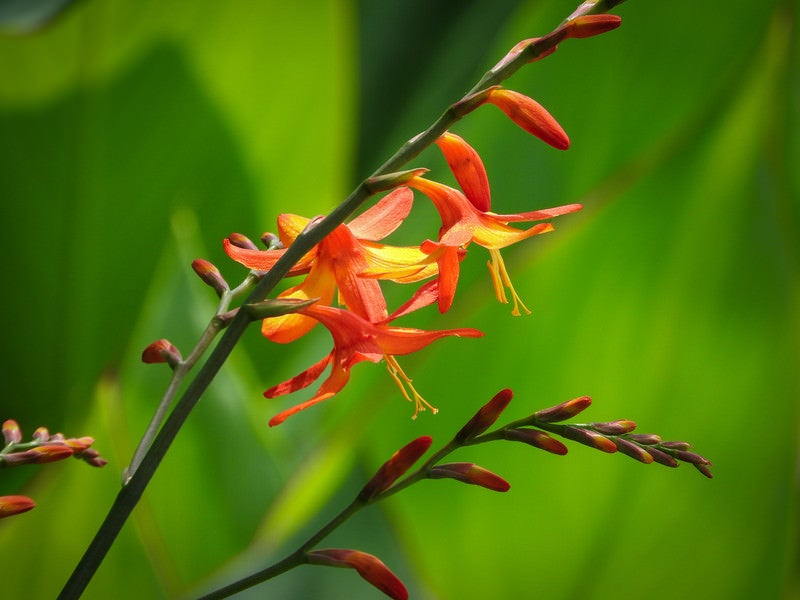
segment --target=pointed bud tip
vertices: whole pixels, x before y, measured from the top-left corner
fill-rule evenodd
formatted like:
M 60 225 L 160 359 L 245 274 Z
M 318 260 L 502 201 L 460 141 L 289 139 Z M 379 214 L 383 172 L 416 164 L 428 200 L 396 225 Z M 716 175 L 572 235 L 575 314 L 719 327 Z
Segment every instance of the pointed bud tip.
M 29 511 L 35 507 L 34 501 L 28 497 L 20 495 L 10 495 L 6 496 L 0 496 L 0 519 Z
M 497 393 L 490 401 L 481 408 L 455 436 L 456 440 L 462 443 L 467 440 L 481 434 L 495 422 L 508 405 L 513 397 L 513 391 L 507 388 Z

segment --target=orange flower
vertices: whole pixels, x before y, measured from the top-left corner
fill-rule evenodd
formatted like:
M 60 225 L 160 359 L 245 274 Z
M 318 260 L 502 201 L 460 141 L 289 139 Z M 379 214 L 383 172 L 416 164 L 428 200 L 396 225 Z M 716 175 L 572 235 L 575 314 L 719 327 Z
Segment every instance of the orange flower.
M 436 265 L 417 247 L 396 247 L 375 243 L 394 231 L 410 212 L 414 194 L 407 188 L 398 188 L 348 224 L 339 226 L 319 243 L 290 274 L 307 273 L 307 277 L 298 285 L 285 290 L 279 297 L 304 300 L 318 298 L 318 304 L 331 305 L 338 288 L 340 302 L 350 310 L 371 322 L 384 321 L 388 315 L 385 301 L 378 279 L 386 279 L 402 282 L 418 281 L 436 274 Z M 280 343 L 288 343 L 304 335 L 316 324 L 315 320 L 298 312 L 262 320 L 262 333 L 271 340 Z M 269 270 L 286 250 L 254 250 L 238 247 L 229 240 L 223 240 L 225 251 L 231 258 L 252 269 Z M 299 216 L 283 214 L 279 219 L 279 233 L 285 246 L 289 246 L 312 221 Z M 369 275 L 370 268 L 381 273 L 376 278 Z
M 394 356 L 416 352 L 434 341 L 447 336 L 468 337 L 479 337 L 484 334 L 478 330 L 466 328 L 432 331 L 400 327 L 392 327 L 385 323 L 373 323 L 350 311 L 323 305 L 312 305 L 301 310 L 303 314 L 318 321 L 330 331 L 334 341 L 334 347 L 329 355 L 302 373 L 267 390 L 264 394 L 267 398 L 274 398 L 305 388 L 318 379 L 326 367 L 331 364 L 331 373 L 311 399 L 278 414 L 269 421 L 270 426 L 278 425 L 291 415 L 333 396 L 341 390 L 349 380 L 351 367 L 365 360 L 377 363 L 383 358 L 386 362 L 388 371 L 398 385 L 407 400 L 415 403 L 415 416 L 427 407 L 436 412 L 414 388 L 409 377 L 403 371 Z
M 514 304 L 512 315 L 520 315 L 520 305 L 525 312 L 530 313 L 514 290 L 499 250 L 524 239 L 554 230 L 550 223 L 539 223 L 524 231 L 511 227 L 507 223 L 538 221 L 580 210 L 581 205 L 573 204 L 523 213 L 503 215 L 480 210 L 460 191 L 440 183 L 425 179 L 420 175 L 416 175 L 407 184 L 429 197 L 433 202 L 442 220 L 439 236 L 439 243 L 427 242 L 420 247 L 437 257 L 441 286 L 443 281 L 448 283 L 439 291 L 439 310 L 445 312 L 452 302 L 452 296 L 458 276 L 458 261 L 447 255 L 444 247 L 463 247 L 473 242 L 489 250 L 491 260 L 488 264 L 498 301 L 508 303 L 505 288 L 509 288 Z

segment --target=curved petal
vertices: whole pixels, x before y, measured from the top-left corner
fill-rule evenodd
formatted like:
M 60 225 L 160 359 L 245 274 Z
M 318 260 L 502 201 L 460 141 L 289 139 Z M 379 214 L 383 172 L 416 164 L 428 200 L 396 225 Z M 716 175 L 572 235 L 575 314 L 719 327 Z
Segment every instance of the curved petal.
M 491 205 L 491 199 L 489 183 L 485 168 L 479 155 L 463 138 L 447 131 L 435 141 L 442 152 L 451 170 L 468 200 L 480 211 L 485 212 L 489 210 Z
M 562 215 L 572 213 L 581 210 L 583 206 L 580 204 L 569 204 L 551 208 L 515 214 L 502 215 L 493 213 L 487 213 L 488 216 L 503 222 L 515 222 L 532 221 L 548 219 Z
M 526 230 L 522 230 L 511 227 L 505 224 L 501 221 L 496 221 L 486 215 L 481 227 L 477 228 L 473 233 L 473 241 L 477 244 L 488 249 L 500 249 L 536 235 L 549 232 L 555 228 L 549 223 L 540 223 Z
M 356 238 L 374 241 L 382 239 L 397 229 L 410 212 L 413 202 L 413 193 L 408 187 L 401 187 L 394 190 L 350 222 L 347 226 Z
M 223 240 L 223 248 L 227 255 L 235 261 L 251 269 L 267 271 L 273 267 L 286 251 L 285 249 L 273 250 L 255 250 L 242 248 L 233 244 L 228 238 Z M 288 273 L 289 276 L 307 273 L 316 254 L 316 249 L 313 249 L 305 255 L 298 262 Z

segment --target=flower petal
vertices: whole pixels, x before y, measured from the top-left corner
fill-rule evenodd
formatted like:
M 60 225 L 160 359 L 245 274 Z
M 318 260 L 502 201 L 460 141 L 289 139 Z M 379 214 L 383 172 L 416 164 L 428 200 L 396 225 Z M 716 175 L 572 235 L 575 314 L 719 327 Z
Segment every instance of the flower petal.
M 482 212 L 489 211 L 491 204 L 491 199 L 489 183 L 485 168 L 477 151 L 458 135 L 447 132 L 437 139 L 436 143 L 442 152 L 465 195 L 476 208 Z
M 413 193 L 408 187 L 402 187 L 394 190 L 350 222 L 347 226 L 356 238 L 374 241 L 382 239 L 397 229 L 410 212 L 413 202 Z

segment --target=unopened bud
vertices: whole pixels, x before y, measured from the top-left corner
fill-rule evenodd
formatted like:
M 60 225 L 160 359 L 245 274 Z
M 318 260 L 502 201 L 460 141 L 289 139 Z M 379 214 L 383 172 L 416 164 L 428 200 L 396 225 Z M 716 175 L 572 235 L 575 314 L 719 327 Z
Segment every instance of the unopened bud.
M 653 457 L 654 461 L 665 466 L 674 468 L 679 466 L 678 461 L 673 457 L 665 452 L 654 447 L 648 447 L 647 450 L 649 454 Z
M 649 464 L 653 462 L 654 458 L 647 450 L 625 438 L 618 438 L 613 441 L 619 452 L 628 456 L 642 463 Z
M 591 397 L 585 396 L 570 400 L 552 407 L 538 411 L 533 415 L 536 420 L 540 422 L 547 423 L 558 422 L 566 420 L 580 413 L 591 405 Z
M 583 15 L 572 20 L 564 26 L 567 33 L 566 37 L 579 39 L 586 38 L 601 34 L 615 29 L 621 25 L 622 20 L 620 16 L 609 14 L 596 14 L 592 15 Z
M 58 461 L 72 456 L 74 452 L 69 446 L 61 444 L 46 444 L 26 451 L 25 454 L 30 454 L 31 458 L 30 462 L 34 464 L 41 464 Z
M 661 443 L 662 439 L 659 435 L 653 434 L 631 434 L 626 436 L 630 440 L 640 444 L 647 445 L 656 445 Z
M 636 424 L 634 421 L 626 420 L 618 420 L 616 421 L 591 423 L 591 427 L 598 432 L 607 435 L 619 435 L 631 432 L 636 428 Z
M 608 453 L 613 453 L 617 451 L 617 446 L 609 439 L 603 435 L 590 430 L 583 429 L 578 427 L 566 426 L 561 433 L 566 438 Z
M 30 510 L 35 507 L 34 501 L 28 497 L 20 495 L 10 495 L 8 496 L 0 496 L 0 519 L 22 513 Z
M 506 440 L 522 442 L 535 447 L 557 455 L 564 455 L 568 453 L 568 449 L 566 445 L 542 431 L 536 429 L 520 428 L 504 430 L 504 436 Z
M 377 557 L 360 551 L 345 549 L 324 549 L 305 553 L 307 560 L 311 564 L 339 567 L 352 568 L 356 570 L 362 578 L 394 600 L 407 600 L 408 592 L 404 585 L 396 575 L 381 561 Z
M 510 490 L 510 484 L 504 479 L 494 473 L 472 463 L 460 462 L 458 463 L 449 463 L 433 467 L 429 473 L 429 477 L 434 479 L 447 478 L 451 478 L 464 483 L 480 486 L 495 491 L 504 492 Z
M 70 438 L 64 441 L 65 444 L 77 453 L 81 452 L 87 449 L 94 443 L 94 439 L 87 436 L 79 438 Z
M 283 249 L 284 246 L 279 237 L 275 234 L 271 232 L 266 232 L 261 235 L 260 239 L 262 243 L 269 250 Z
M 244 235 L 240 233 L 235 232 L 230 234 L 227 238 L 231 244 L 240 248 L 252 250 L 258 250 L 257 246 L 250 239 Z
M 675 450 L 679 450 L 684 451 L 688 450 L 692 447 L 689 443 L 681 441 L 665 441 L 660 444 L 661 447 L 670 449 Z
M 460 431 L 456 434 L 455 439 L 461 443 L 483 433 L 487 429 L 498 419 L 500 415 L 510 402 L 513 396 L 513 392 L 509 389 L 504 389 L 499 392 L 474 415 Z
M 676 450 L 673 455 L 678 460 L 698 465 L 711 465 L 710 461 L 704 457 L 696 453 L 682 450 Z
M 19 443 L 22 439 L 22 434 L 17 422 L 11 419 L 7 419 L 2 426 L 2 432 L 4 439 L 6 445 Z
M 177 348 L 166 339 L 160 339 L 146 347 L 142 354 L 142 361 L 147 364 L 166 363 L 173 369 L 182 361 L 182 357 Z
M 33 433 L 33 440 L 40 442 L 48 441 L 50 438 L 49 430 L 45 427 L 38 427 Z
M 394 453 L 392 457 L 380 467 L 374 476 L 364 487 L 359 494 L 359 499 L 366 502 L 388 488 L 414 464 L 429 448 L 432 443 L 432 438 L 428 436 L 423 436 L 414 440 Z
M 702 474 L 711 480 L 714 477 L 710 470 L 709 465 L 701 464 L 694 464 L 693 462 L 693 466 Z
M 566 150 L 570 144 L 569 138 L 561 126 L 549 112 L 536 101 L 523 94 L 497 86 L 489 91 L 486 101 L 496 106 L 520 127 L 550 145 L 561 150 Z
M 218 296 L 221 296 L 230 289 L 228 284 L 216 266 L 204 259 L 195 259 L 192 263 L 192 268 L 202 281 L 214 289 Z

